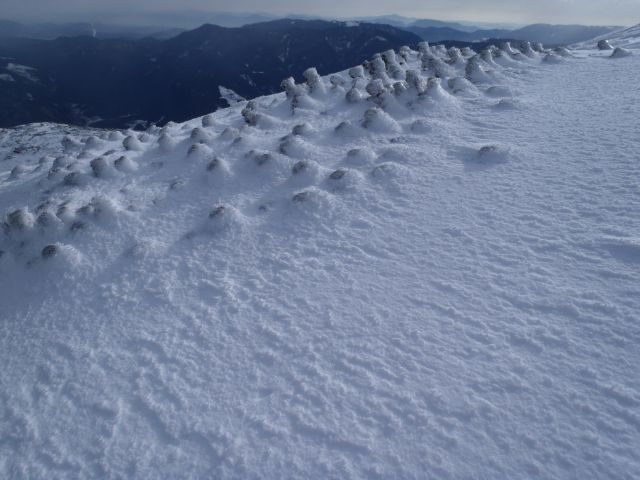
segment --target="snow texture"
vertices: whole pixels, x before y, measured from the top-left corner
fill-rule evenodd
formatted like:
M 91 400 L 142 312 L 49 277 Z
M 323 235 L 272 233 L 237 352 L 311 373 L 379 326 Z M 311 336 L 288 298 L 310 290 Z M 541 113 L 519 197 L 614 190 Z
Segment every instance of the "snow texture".
M 311 68 L 303 85 L 287 79 L 283 93 L 243 102 L 198 119 L 141 132 L 82 129 L 62 125 L 36 124 L 0 131 L 0 461 L 1 479 L 145 478 L 472 479 L 531 478 L 640 479 L 640 161 L 638 54 L 608 62 L 597 49 L 552 52 L 537 45 L 503 46 L 480 53 L 434 48 L 423 42 L 418 51 L 384 52 L 357 68 L 322 78 Z

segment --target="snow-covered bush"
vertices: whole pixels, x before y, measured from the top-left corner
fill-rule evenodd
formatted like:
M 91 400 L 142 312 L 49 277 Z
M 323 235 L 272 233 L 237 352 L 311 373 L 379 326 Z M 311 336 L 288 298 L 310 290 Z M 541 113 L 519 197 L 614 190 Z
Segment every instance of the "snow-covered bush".
M 320 76 L 315 68 L 311 67 L 303 72 L 303 76 L 308 86 L 309 90 L 312 94 L 322 94 L 325 92 L 324 85 Z
M 613 48 L 609 41 L 605 39 L 601 39 L 597 44 L 597 48 L 600 50 L 613 50 Z
M 144 148 L 142 144 L 135 135 L 128 135 L 123 141 L 123 147 L 128 151 L 140 151 Z

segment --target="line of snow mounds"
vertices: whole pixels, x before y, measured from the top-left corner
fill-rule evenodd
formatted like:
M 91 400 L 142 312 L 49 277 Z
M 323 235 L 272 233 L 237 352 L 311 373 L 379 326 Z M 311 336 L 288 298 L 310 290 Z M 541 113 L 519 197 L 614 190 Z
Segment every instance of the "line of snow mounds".
M 4 271 L 9 263 L 28 266 L 57 257 L 78 263 L 82 258 L 77 239 L 96 227 L 100 229 L 100 238 L 108 237 L 114 229 L 135 227 L 137 217 L 151 217 L 161 204 L 183 201 L 185 214 L 196 205 L 203 206 L 190 225 L 175 221 L 182 237 L 238 232 L 268 216 L 273 210 L 295 215 L 322 217 L 329 215 L 340 196 L 358 192 L 364 184 L 373 182 L 394 189 L 400 176 L 410 174 L 398 159 L 388 154 L 389 147 L 412 136 L 425 135 L 424 117 L 442 114 L 449 108 L 463 109 L 465 102 L 485 94 L 488 100 L 500 98 L 497 108 L 508 108 L 511 102 L 502 71 L 512 69 L 522 62 L 544 61 L 554 63 L 571 54 L 564 48 L 550 50 L 525 42 L 516 50 L 507 42 L 499 48 L 492 46 L 477 54 L 470 49 L 445 48 L 422 42 L 417 52 L 407 47 L 378 54 L 362 65 L 322 78 L 313 67 L 304 72 L 305 83 L 297 85 L 291 77 L 282 82 L 285 93 L 255 99 L 183 124 L 168 123 L 164 128 L 152 127 L 145 132 L 95 131 L 73 129 L 63 137 L 58 148 L 34 148 L 37 136 L 55 136 L 63 127 L 45 125 L 27 127 L 28 141 L 20 137 L 21 129 L 4 131 L 2 145 L 13 148 L 9 157 L 16 165 L 2 179 L 2 190 L 8 192 L 0 245 L 1 267 Z M 501 146 L 487 145 L 467 157 L 478 164 L 504 161 L 508 155 Z M 246 202 L 258 191 L 261 202 Z M 187 190 L 189 195 L 179 196 L 179 190 Z

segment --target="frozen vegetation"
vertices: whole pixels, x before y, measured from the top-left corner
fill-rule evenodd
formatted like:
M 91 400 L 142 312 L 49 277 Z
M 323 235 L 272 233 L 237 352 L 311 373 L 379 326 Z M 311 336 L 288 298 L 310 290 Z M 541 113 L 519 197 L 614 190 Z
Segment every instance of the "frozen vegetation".
M 546 49 L 538 44 L 504 45 L 479 52 L 421 45 L 381 53 L 360 66 L 324 77 L 309 68 L 302 83 L 285 79 L 282 93 L 247 101 L 224 89 L 232 107 L 191 121 L 140 132 L 80 129 L 62 125 L 38 124 L 0 131 L 0 477 L 9 479 L 92 478 L 251 478 L 365 479 L 640 478 L 640 176 L 638 119 L 640 55 L 613 59 L 594 42 L 579 49 Z M 634 51 L 628 34 L 608 39 L 611 47 Z

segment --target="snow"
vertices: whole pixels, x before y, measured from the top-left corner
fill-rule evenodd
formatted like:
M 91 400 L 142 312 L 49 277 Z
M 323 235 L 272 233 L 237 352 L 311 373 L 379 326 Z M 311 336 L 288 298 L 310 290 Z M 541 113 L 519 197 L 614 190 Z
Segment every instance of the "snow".
M 543 61 L 550 52 L 492 50 L 493 66 L 476 56 L 464 61 L 424 45 L 380 69 L 380 56 L 362 68 L 318 79 L 314 70 L 306 74 L 313 86 L 285 82 L 287 92 L 239 104 L 195 120 L 137 133 L 36 124 L 0 131 L 0 203 L 5 219 L 0 248 L 0 477 L 8 478 L 640 478 L 640 323 L 640 227 L 638 98 L 638 54 L 609 62 L 595 49 L 575 51 L 556 62 Z M 422 64 L 448 72 L 440 79 Z M 398 66 L 408 81 L 394 79 Z
M 22 77 L 30 81 L 35 83 L 39 81 L 38 77 L 33 73 L 37 70 L 35 68 L 19 64 L 15 64 L 10 62 L 6 65 L 5 69 L 11 73 L 18 76 Z

